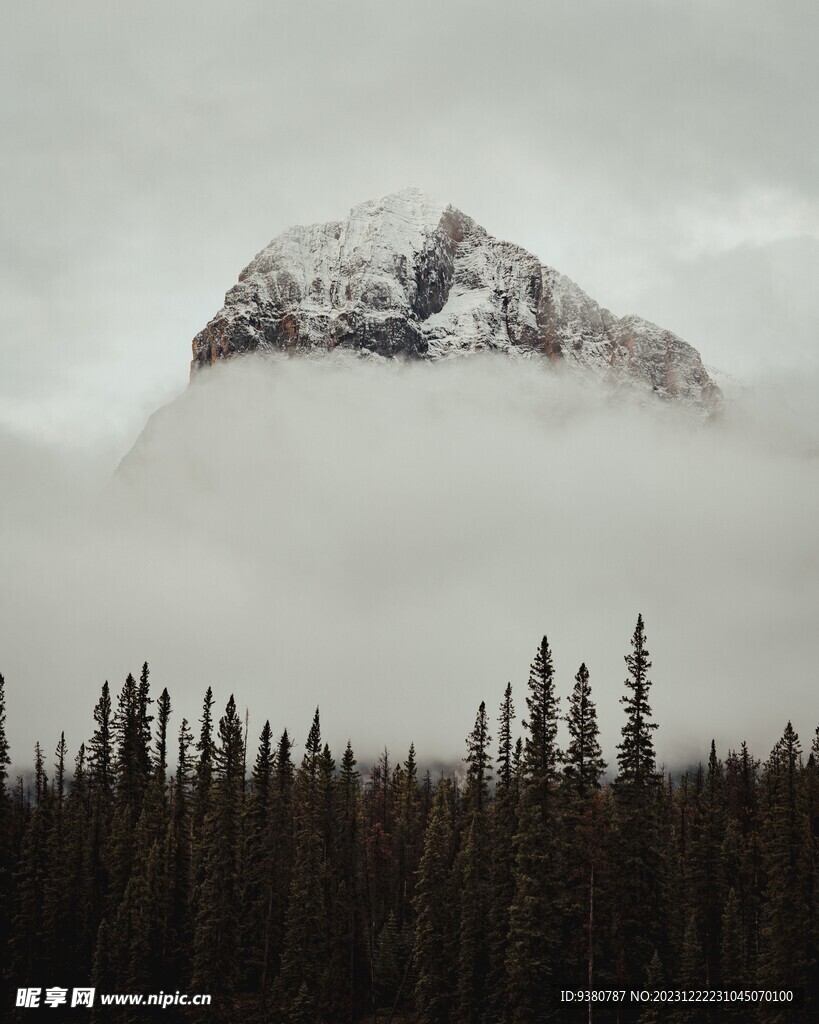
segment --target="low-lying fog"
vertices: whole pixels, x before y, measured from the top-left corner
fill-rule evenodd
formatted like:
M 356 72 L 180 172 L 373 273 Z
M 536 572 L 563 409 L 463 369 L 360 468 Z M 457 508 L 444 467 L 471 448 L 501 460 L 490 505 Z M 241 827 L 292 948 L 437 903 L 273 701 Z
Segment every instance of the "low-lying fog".
M 783 380 L 730 390 L 724 418 L 708 424 L 652 401 L 643 407 L 549 372 L 539 364 L 486 358 L 430 367 L 246 359 L 203 374 L 179 399 L 155 415 L 117 473 L 102 454 L 36 447 L 13 436 L 0 435 L 0 567 L 0 670 L 5 676 L 14 766 L 28 767 L 36 738 L 50 755 L 63 728 L 72 751 L 92 733 L 92 709 L 105 677 L 117 692 L 126 674 L 149 660 L 155 695 L 167 685 L 174 708 L 173 725 L 199 718 L 203 690 L 212 685 L 220 712 L 231 692 L 250 712 L 251 746 L 267 716 L 276 732 L 287 726 L 301 748 L 314 708 L 320 704 L 324 736 L 337 754 L 349 736 L 363 765 L 385 747 L 402 759 L 412 739 L 423 763 L 457 760 L 482 698 L 494 719 L 507 679 L 522 715 L 529 662 L 544 631 L 552 645 L 563 704 L 581 660 L 589 666 L 607 757 L 613 763 L 622 719 L 623 661 L 639 610 L 646 619 L 658 755 L 670 766 L 706 757 L 712 735 L 721 754 L 745 739 L 764 757 L 790 717 L 807 748 L 819 718 L 816 671 L 819 664 L 819 390 L 816 379 Z

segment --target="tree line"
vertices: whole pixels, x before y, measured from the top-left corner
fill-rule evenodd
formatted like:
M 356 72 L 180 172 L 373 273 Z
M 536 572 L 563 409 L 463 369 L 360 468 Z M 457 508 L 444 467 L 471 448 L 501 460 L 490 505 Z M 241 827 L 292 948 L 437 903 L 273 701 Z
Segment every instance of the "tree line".
M 588 669 L 581 664 L 563 709 L 557 693 L 552 655 L 546 637 L 538 644 L 527 684 L 519 736 L 511 683 L 506 686 L 495 725 L 482 702 L 467 740 L 463 771 L 435 779 L 419 770 L 414 746 L 394 763 L 387 751 L 362 775 L 349 742 L 338 761 L 322 738 L 317 709 L 299 761 L 287 729 L 277 739 L 266 721 L 254 751 L 248 753 L 247 730 L 232 695 L 220 716 L 208 688 L 195 730 L 185 718 L 171 736 L 172 705 L 167 689 L 152 699 L 147 663 L 137 680 L 130 674 L 114 702 L 107 681 L 93 710 L 94 732 L 70 766 L 63 734 L 51 765 L 37 743 L 31 783 L 10 784 L 4 684 L 0 675 L 0 938 L 7 937 L 2 997 L 11 1013 L 17 987 L 92 984 L 101 992 L 213 992 L 215 1003 L 196 1019 L 297 1024 L 398 1020 L 430 1024 L 536 1024 L 541 1021 L 800 1022 L 819 1018 L 819 726 L 807 752 L 789 722 L 764 764 L 743 745 L 721 760 L 712 741 L 708 761 L 674 780 L 657 764 L 644 622 L 639 616 L 628 653 L 617 769 L 606 775 Z M 706 988 L 795 990 L 794 1002 L 779 1004 L 566 1004 L 558 990 Z M 121 1011 L 119 1021 L 151 1020 L 134 1008 Z M 565 722 L 569 745 L 558 747 L 558 723 Z

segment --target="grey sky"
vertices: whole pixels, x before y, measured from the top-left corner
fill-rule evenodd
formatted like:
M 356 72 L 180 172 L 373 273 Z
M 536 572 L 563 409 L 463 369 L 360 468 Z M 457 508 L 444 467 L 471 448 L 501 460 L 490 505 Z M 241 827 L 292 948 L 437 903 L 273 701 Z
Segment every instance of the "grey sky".
M 640 2 L 384 3 L 144 3 L 128 6 L 79 1 L 3 5 L 0 39 L 0 184 L 2 188 L 0 421 L 17 429 L 79 442 L 107 434 L 116 448 L 136 434 L 149 411 L 185 385 L 190 338 L 220 306 L 224 292 L 251 256 L 286 225 L 342 217 L 352 204 L 413 183 L 456 204 L 496 234 L 525 245 L 620 314 L 634 310 L 683 333 L 710 363 L 740 374 L 816 358 L 817 300 L 803 288 L 819 272 L 819 165 L 815 127 L 817 13 L 810 2 Z
M 208 682 L 300 735 L 318 699 L 336 724 L 335 746 L 360 722 L 359 693 L 373 720 L 357 741 L 401 747 L 417 736 L 427 701 L 443 701 L 426 737 L 426 756 L 456 754 L 480 698 L 494 708 L 509 677 L 520 691 L 538 635 L 551 631 L 564 694 L 581 657 L 589 661 L 610 756 L 616 739 L 623 654 L 638 609 L 647 615 L 666 756 L 701 755 L 704 732 L 732 744 L 748 735 L 760 752 L 791 713 L 805 737 L 814 728 L 818 556 L 815 536 L 819 288 L 819 155 L 815 130 L 817 11 L 813 3 L 703 0 L 362 3 L 62 2 L 3 3 L 0 21 L 0 469 L 8 495 L 0 504 L 0 668 L 8 678 L 16 757 L 39 736 L 48 750 L 65 722 L 73 746 L 88 734 L 90 708 L 105 675 L 115 685 L 146 656 L 190 719 Z M 240 269 L 274 236 L 290 224 L 341 218 L 354 203 L 414 184 L 462 208 L 494 234 L 528 247 L 617 313 L 636 312 L 683 334 L 712 366 L 766 385 L 738 403 L 720 439 L 667 424 L 655 437 L 642 414 L 607 410 L 569 391 L 545 423 L 518 368 L 497 383 L 470 369 L 472 394 L 448 373 L 396 391 L 388 379 L 372 394 L 353 373 L 337 395 L 308 371 L 279 396 L 280 413 L 239 370 L 210 414 L 197 391 L 153 423 L 156 465 L 112 493 L 105 482 L 152 412 L 186 388 L 191 339 L 217 309 Z M 389 403 L 422 422 L 423 443 L 388 424 Z M 634 485 L 627 443 L 637 444 L 645 475 Z M 258 441 L 277 432 L 294 440 L 289 452 Z M 54 690 L 73 694 L 70 712 Z

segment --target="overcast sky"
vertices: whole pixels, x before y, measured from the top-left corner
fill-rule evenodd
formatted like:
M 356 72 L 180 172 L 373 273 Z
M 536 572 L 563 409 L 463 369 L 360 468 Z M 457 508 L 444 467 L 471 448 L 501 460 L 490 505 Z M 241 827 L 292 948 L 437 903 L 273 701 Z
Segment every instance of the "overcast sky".
M 319 698 L 333 714 L 341 743 L 361 716 L 348 694 L 359 693 L 374 719 L 364 746 L 418 740 L 424 701 L 447 696 L 426 740 L 428 757 L 458 751 L 479 698 L 494 706 L 508 677 L 520 688 L 541 631 L 552 631 L 564 694 L 581 657 L 602 687 L 608 752 L 617 736 L 622 657 L 638 609 L 646 614 L 656 660 L 668 757 L 700 756 L 704 730 L 726 743 L 771 741 L 789 712 L 812 732 L 819 554 L 816 539 L 819 348 L 819 185 L 817 5 L 799 0 L 619 0 L 479 2 L 140 2 L 44 2 L 1 5 L 0 32 L 0 473 L 11 500 L 0 501 L 0 668 L 8 678 L 16 754 L 39 736 L 48 748 L 67 719 L 73 745 L 85 736 L 102 677 L 116 685 L 146 657 L 192 719 L 206 681 L 299 732 Z M 665 426 L 655 439 L 644 415 L 592 409 L 575 436 L 572 395 L 543 423 L 514 369 L 497 385 L 475 370 L 472 402 L 452 374 L 401 387 L 353 374 L 339 395 L 308 372 L 256 386 L 239 372 L 218 399 L 206 388 L 173 407 L 143 441 L 158 460 L 109 491 L 111 472 L 154 411 L 186 389 L 191 339 L 220 307 L 226 290 L 257 251 L 288 225 L 342 218 L 353 204 L 411 185 L 455 204 L 496 235 L 529 248 L 619 315 L 634 311 L 682 334 L 710 367 L 763 385 L 716 436 Z M 371 425 L 403 402 L 406 423 L 421 423 L 431 461 L 420 458 L 412 433 L 372 437 Z M 246 451 L 249 437 L 291 437 L 290 450 Z M 626 442 L 640 445 L 644 481 L 634 488 Z M 400 662 L 388 681 L 382 668 L 394 653 Z M 280 412 L 266 407 L 276 385 Z M 457 402 L 435 399 L 449 385 Z
M 185 386 L 191 338 L 216 311 L 241 268 L 276 234 L 291 224 L 339 218 L 355 203 L 413 184 L 461 208 L 498 236 L 522 244 L 571 277 L 615 313 L 637 312 L 675 330 L 700 349 L 706 363 L 739 375 L 817 359 L 819 253 L 816 6 L 806 0 L 656 0 L 376 2 L 147 2 L 132 4 L 41 2 L 2 5 L 0 30 L 0 184 L 1 188 L 0 423 L 71 442 L 107 434 L 118 447 L 136 436 L 149 411 Z

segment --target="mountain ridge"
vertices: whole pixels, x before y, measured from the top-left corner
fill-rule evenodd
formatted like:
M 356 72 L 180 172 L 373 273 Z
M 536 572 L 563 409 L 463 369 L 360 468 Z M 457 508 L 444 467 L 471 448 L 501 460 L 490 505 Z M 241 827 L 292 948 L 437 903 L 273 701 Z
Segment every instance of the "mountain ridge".
M 250 352 L 280 351 L 291 354 L 325 354 L 341 347 L 366 357 L 436 360 L 486 351 L 500 351 L 516 357 L 542 356 L 553 364 L 596 375 L 615 385 L 632 385 L 666 399 L 679 399 L 711 412 L 720 402 L 720 390 L 703 365 L 697 350 L 672 332 L 633 314 L 618 318 L 587 295 L 578 285 L 518 245 L 497 239 L 456 207 L 433 200 L 417 189 L 406 189 L 353 207 L 346 219 L 290 228 L 278 235 L 243 269 L 236 284 L 226 294 L 224 306 L 192 341 L 191 376 L 209 364 Z

